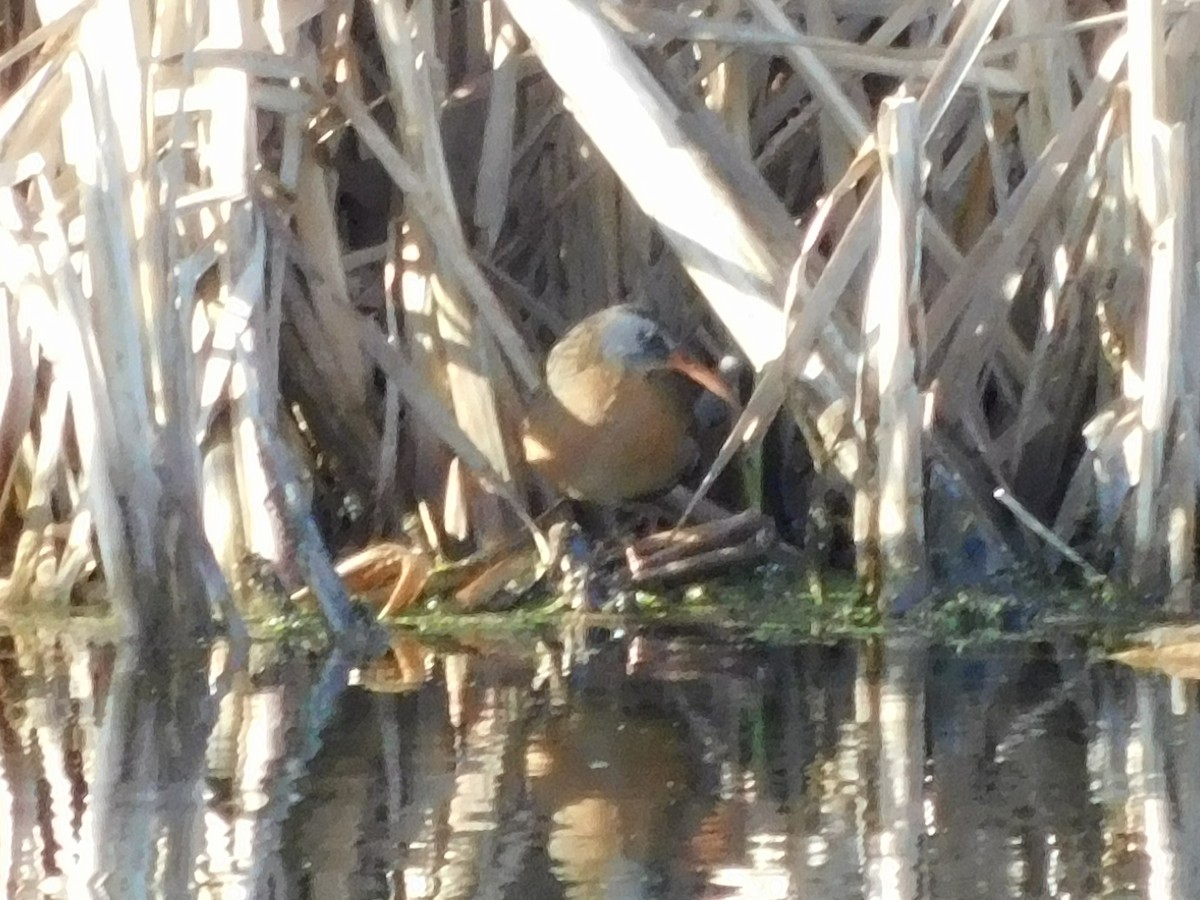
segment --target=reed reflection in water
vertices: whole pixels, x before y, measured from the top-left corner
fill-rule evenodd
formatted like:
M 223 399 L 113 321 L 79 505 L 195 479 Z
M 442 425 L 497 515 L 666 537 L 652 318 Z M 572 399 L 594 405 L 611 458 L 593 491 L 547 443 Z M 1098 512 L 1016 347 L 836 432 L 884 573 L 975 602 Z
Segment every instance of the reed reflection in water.
M 400 637 L 388 658 L 364 670 L 263 645 L 237 660 L 224 645 L 155 673 L 121 649 L 63 634 L 0 636 L 0 882 L 7 897 L 398 898 L 947 898 L 1192 898 L 1200 896 L 1200 727 L 1195 684 L 1087 661 L 1071 647 L 1034 644 L 958 653 L 905 642 L 771 647 L 652 632 L 630 635 L 566 633 L 532 645 L 495 643 L 436 650 Z

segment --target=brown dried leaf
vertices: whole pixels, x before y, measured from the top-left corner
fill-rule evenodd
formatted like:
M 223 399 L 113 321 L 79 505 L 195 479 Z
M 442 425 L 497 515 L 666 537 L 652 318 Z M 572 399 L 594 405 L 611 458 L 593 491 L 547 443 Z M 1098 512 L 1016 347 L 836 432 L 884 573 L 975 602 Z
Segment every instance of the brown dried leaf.
M 403 576 L 406 570 L 414 565 L 414 560 L 424 557 L 422 552 L 406 545 L 393 542 L 381 542 L 367 547 L 340 561 L 335 568 L 346 584 L 347 589 L 354 593 L 367 593 L 392 585 Z
M 1169 626 L 1153 629 L 1141 636 L 1147 643 L 1113 654 L 1112 658 L 1133 668 L 1156 669 L 1170 676 L 1196 680 L 1200 680 L 1200 626 Z
M 358 672 L 358 685 L 370 691 L 378 693 L 406 693 L 418 689 L 424 681 L 427 648 L 418 641 L 408 636 L 394 636 L 387 653 L 373 663 Z
M 455 601 L 462 608 L 469 611 L 478 609 L 490 603 L 503 593 L 519 598 L 536 585 L 557 562 L 560 557 L 566 531 L 563 523 L 556 523 L 547 530 L 547 540 L 551 548 L 550 559 L 543 559 L 531 542 L 526 541 L 502 554 L 484 570 L 455 593 Z

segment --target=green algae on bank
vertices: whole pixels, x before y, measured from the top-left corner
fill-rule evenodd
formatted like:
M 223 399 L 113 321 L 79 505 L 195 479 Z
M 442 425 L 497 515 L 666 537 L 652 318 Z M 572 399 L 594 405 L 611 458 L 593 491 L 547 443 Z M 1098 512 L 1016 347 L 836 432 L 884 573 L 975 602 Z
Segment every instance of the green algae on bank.
M 1103 653 L 1120 650 L 1138 642 L 1138 634 L 1168 620 L 1137 599 L 1106 589 L 1082 588 L 1023 576 L 973 588 L 932 592 L 902 619 L 884 619 L 847 574 L 817 578 L 777 566 L 763 566 L 746 576 L 720 578 L 664 592 L 637 591 L 624 594 L 616 610 L 578 615 L 567 611 L 564 598 L 545 592 L 534 602 L 503 611 L 462 612 L 451 603 L 435 599 L 384 621 L 389 629 L 421 638 L 457 642 L 528 642 L 554 633 L 567 621 L 610 630 L 660 626 L 777 643 L 793 643 L 863 638 L 903 633 L 950 645 L 1033 640 L 1065 635 L 1081 636 Z M 275 607 L 273 614 L 246 617 L 247 632 L 253 641 L 285 644 L 315 652 L 328 646 L 329 638 L 318 613 L 286 602 L 264 603 L 259 608 Z M 119 639 L 119 625 L 102 604 L 81 609 L 9 611 L 0 619 L 0 627 L 13 631 L 69 629 L 94 640 Z M 370 616 L 367 605 L 355 604 L 364 617 Z
M 917 634 L 938 643 L 959 644 L 1036 639 L 1068 634 L 1086 637 L 1109 649 L 1156 621 L 1142 604 L 1109 591 L 1016 577 L 990 586 L 932 592 L 902 619 L 884 619 L 848 575 L 824 579 L 815 592 L 809 579 L 778 567 L 762 567 L 751 577 L 718 579 L 663 593 L 639 592 L 627 595 L 618 612 L 589 613 L 581 618 L 594 627 L 621 628 L 659 626 L 718 631 L 758 640 L 787 643 L 870 637 L 893 633 Z M 541 603 L 504 612 L 463 613 L 435 602 L 393 618 L 387 624 L 398 630 L 448 638 L 491 635 L 534 636 L 563 622 L 566 615 L 561 598 L 550 596 Z

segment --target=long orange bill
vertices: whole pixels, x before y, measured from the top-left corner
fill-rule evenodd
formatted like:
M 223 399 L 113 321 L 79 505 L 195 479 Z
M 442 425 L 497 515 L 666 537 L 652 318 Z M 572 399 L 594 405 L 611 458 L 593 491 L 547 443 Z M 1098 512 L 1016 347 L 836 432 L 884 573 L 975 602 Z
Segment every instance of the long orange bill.
M 728 384 L 713 370 L 696 362 L 679 351 L 671 352 L 665 366 L 684 375 L 723 400 L 731 407 L 736 410 L 740 410 L 740 404 Z

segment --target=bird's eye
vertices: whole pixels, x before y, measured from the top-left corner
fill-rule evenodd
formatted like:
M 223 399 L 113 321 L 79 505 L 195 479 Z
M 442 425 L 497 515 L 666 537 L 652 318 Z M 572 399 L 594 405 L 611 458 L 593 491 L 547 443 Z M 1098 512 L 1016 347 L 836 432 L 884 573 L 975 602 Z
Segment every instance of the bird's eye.
M 664 337 L 658 330 L 647 329 L 639 332 L 639 342 L 645 352 L 657 356 L 668 356 L 670 349 Z

